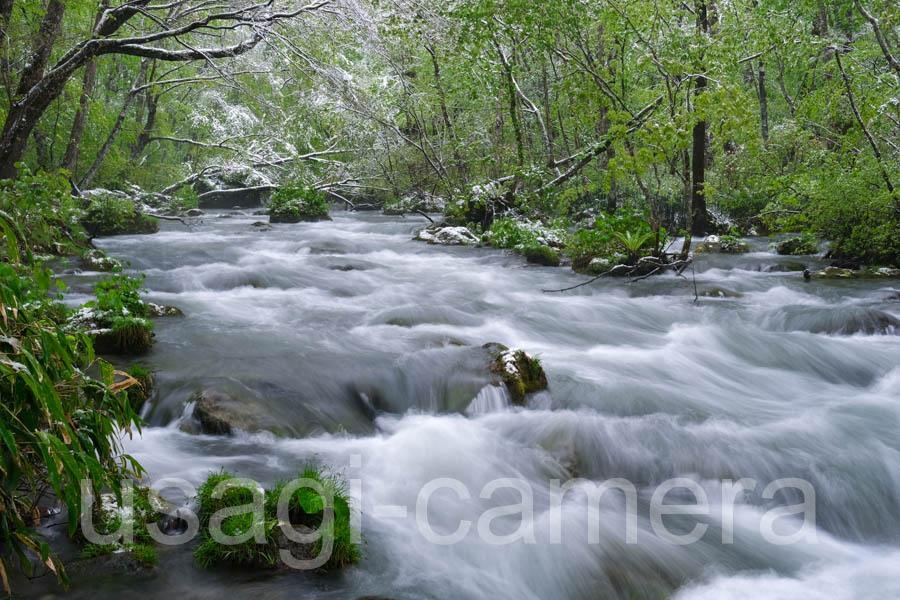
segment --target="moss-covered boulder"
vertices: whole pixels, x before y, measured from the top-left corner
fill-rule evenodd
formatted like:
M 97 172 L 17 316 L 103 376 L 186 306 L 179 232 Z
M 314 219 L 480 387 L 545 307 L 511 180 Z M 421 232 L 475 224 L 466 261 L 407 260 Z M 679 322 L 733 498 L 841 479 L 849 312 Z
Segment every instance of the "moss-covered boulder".
M 123 356 L 138 356 L 148 353 L 152 346 L 154 334 L 152 324 L 147 318 L 124 316 L 115 318 L 112 322 L 110 327 L 88 332 L 93 339 L 95 349 L 102 354 L 113 354 Z
M 162 500 L 148 487 L 136 486 L 132 488 L 130 501 L 120 506 L 114 494 L 102 494 L 92 507 L 92 521 L 94 532 L 102 537 L 130 531 L 129 538 L 121 536 L 106 543 L 97 543 L 96 537 L 93 542 L 79 526 L 74 538 L 82 547 L 77 561 L 65 565 L 68 572 L 81 576 L 92 575 L 107 575 L 111 572 L 132 572 L 155 566 L 158 560 L 155 544 L 148 530 L 148 525 L 156 521 L 164 506 Z M 128 496 L 123 494 L 123 500 L 128 501 Z
M 819 279 L 851 279 L 855 277 L 855 272 L 849 269 L 845 269 L 837 267 L 828 267 L 823 270 L 817 271 L 812 277 Z
M 183 317 L 184 315 L 183 311 L 176 307 L 168 305 L 161 305 L 149 302 L 146 303 L 147 311 L 147 315 L 153 317 Z
M 780 255 L 814 255 L 818 253 L 818 241 L 814 236 L 805 234 L 800 236 L 794 236 L 786 239 L 775 245 L 776 252 Z
M 525 351 L 518 349 L 510 349 L 502 344 L 490 343 L 482 346 L 488 353 L 490 360 L 490 369 L 492 373 L 498 376 L 509 392 L 513 403 L 519 405 L 523 405 L 527 394 L 547 389 L 548 383 L 546 375 L 539 359 L 528 355 Z
M 320 468 L 309 467 L 297 475 L 299 480 L 317 484 L 322 493 L 310 487 L 301 487 L 292 491 L 286 487 L 290 482 L 281 481 L 267 491 L 250 482 L 243 484 L 228 472 L 212 473 L 199 488 L 197 495 L 198 513 L 201 529 L 201 540 L 194 550 L 194 558 L 201 567 L 223 565 L 262 568 L 274 568 L 279 566 L 283 551 L 288 551 L 294 560 L 308 561 L 323 558 L 322 570 L 338 569 L 357 563 L 362 556 L 352 528 L 350 501 L 344 481 Z M 225 545 L 209 532 L 213 516 L 223 510 L 246 506 L 261 496 L 262 510 L 255 512 L 243 512 L 227 516 L 220 523 L 220 533 L 233 537 L 255 529 L 264 540 L 261 544 L 252 537 L 242 543 Z M 290 531 L 307 535 L 319 531 L 318 539 L 310 542 L 291 540 Z M 332 550 L 326 555 L 322 555 L 326 546 Z M 278 509 L 281 502 L 285 502 L 280 515 Z M 326 511 L 333 515 L 330 520 L 326 520 Z M 288 518 L 286 522 L 281 519 L 286 511 Z
M 118 235 L 152 234 L 159 232 L 159 224 L 158 219 L 144 214 L 133 199 L 125 193 L 106 190 L 92 190 L 84 193 L 86 200 L 84 211 L 80 221 L 86 232 L 92 237 Z
M 528 262 L 545 266 L 549 266 L 556 267 L 560 265 L 560 257 L 558 251 L 548 246 L 543 245 L 526 247 L 522 252 Z
M 123 267 L 120 261 L 112 257 L 108 257 L 104 251 L 99 249 L 90 249 L 82 255 L 80 260 L 81 266 L 84 270 L 103 272 L 117 272 L 121 271 Z
M 748 243 L 735 236 L 729 235 L 717 236 L 719 235 L 709 235 L 695 247 L 694 252 L 702 254 L 705 253 L 728 253 L 732 254 L 741 253 L 746 253 L 750 251 L 750 247 Z
M 474 245 L 480 242 L 479 238 L 471 231 L 467 227 L 446 225 L 447 224 L 434 224 L 418 232 L 414 239 L 420 241 L 424 241 L 430 244 L 453 245 Z
M 313 222 L 333 219 L 329 215 L 330 204 L 327 200 L 325 193 L 320 191 L 294 184 L 281 187 L 274 192 L 267 207 L 267 212 L 270 218 L 270 223 L 286 223 Z

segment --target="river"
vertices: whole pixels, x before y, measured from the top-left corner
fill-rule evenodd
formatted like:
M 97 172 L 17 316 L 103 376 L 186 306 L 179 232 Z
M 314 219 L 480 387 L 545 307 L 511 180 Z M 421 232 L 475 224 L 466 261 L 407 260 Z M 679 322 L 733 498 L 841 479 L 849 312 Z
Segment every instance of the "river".
M 900 316 L 898 281 L 805 281 L 797 271 L 764 272 L 773 265 L 804 264 L 806 259 L 777 257 L 760 238 L 749 255 L 701 255 L 684 279 L 668 274 L 641 281 L 604 280 L 565 294 L 542 294 L 542 288 L 565 288 L 585 279 L 568 269 L 531 266 L 519 257 L 488 248 L 435 247 L 410 239 L 425 219 L 334 212 L 334 221 L 254 228 L 255 216 L 227 210 L 228 218 L 205 217 L 191 229 L 166 221 L 157 235 L 104 238 L 97 244 L 147 277 L 148 300 L 180 307 L 187 317 L 157 319 L 155 347 L 140 362 L 156 372 L 157 389 L 143 416 L 150 425 L 125 445 L 155 479 L 176 476 L 197 484 L 219 467 L 267 483 L 296 474 L 309 461 L 321 462 L 353 481 L 364 541 L 361 565 L 333 575 L 197 568 L 185 547 L 163 548 L 160 565 L 151 575 L 106 577 L 76 584 L 66 597 L 279 598 L 505 598 L 522 600 L 673 597 L 679 600 L 758 598 L 811 599 L 900 598 L 900 338 L 897 331 L 873 332 L 884 315 Z M 199 388 L 222 385 L 242 389 L 247 399 L 279 425 L 280 437 L 265 432 L 221 437 L 185 433 L 179 426 L 189 413 L 184 401 Z M 498 388 L 488 389 L 469 364 L 470 348 L 496 341 L 540 357 L 549 377 L 549 391 L 532 396 L 526 408 L 509 407 Z M 692 518 L 709 526 L 701 540 L 684 546 L 663 540 L 649 522 L 647 506 L 658 485 L 673 477 L 690 478 L 708 495 L 709 514 Z M 623 477 L 638 490 L 637 544 L 626 542 L 622 494 L 603 495 L 596 539 L 589 539 L 590 518 L 584 494 L 576 488 L 560 506 L 561 544 L 551 539 L 550 480 L 583 477 L 582 485 Z M 763 487 L 780 478 L 806 479 L 815 490 L 815 523 L 800 542 L 776 546 L 760 536 L 761 523 L 768 511 L 800 501 L 796 488 L 762 498 Z M 497 546 L 478 532 L 476 522 L 486 511 L 519 503 L 521 494 L 507 487 L 491 495 L 481 493 L 498 477 L 527 482 L 534 499 L 534 538 Z M 465 519 L 473 525 L 460 542 L 441 546 L 425 539 L 414 514 L 422 488 L 437 478 L 455 478 L 465 490 L 440 489 L 429 499 L 429 526 L 439 535 L 449 534 Z M 736 500 L 733 543 L 723 542 L 722 479 L 754 478 L 760 485 Z M 95 274 L 68 276 L 71 302 L 85 301 Z M 511 533 L 521 522 L 519 516 L 496 518 L 493 531 Z M 699 291 L 722 288 L 735 296 L 694 299 L 694 277 Z M 783 532 L 799 528 L 800 516 L 780 518 Z M 671 530 L 689 531 L 694 521 L 675 518 Z

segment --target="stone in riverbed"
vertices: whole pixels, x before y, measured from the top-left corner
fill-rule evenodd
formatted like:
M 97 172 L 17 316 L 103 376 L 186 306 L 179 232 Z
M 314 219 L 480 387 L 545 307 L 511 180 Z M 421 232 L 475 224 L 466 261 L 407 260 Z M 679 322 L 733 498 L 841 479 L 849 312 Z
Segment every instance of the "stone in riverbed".
M 84 269 L 89 271 L 110 272 L 117 272 L 122 270 L 122 265 L 120 261 L 114 258 L 108 257 L 105 252 L 99 249 L 91 249 L 81 257 L 81 265 Z
M 183 317 L 184 315 L 183 311 L 176 307 L 168 305 L 159 305 L 148 301 L 146 304 L 148 316 L 155 317 Z
M 441 224 L 436 224 L 428 227 L 418 232 L 414 239 L 432 244 L 451 245 L 473 245 L 479 243 L 479 238 L 466 227 L 458 226 L 452 226 Z
M 723 288 L 717 287 L 713 287 L 711 288 L 705 289 L 699 292 L 699 296 L 703 297 L 718 298 L 738 298 L 743 297 L 744 294 Z
M 280 435 L 283 428 L 263 411 L 262 407 L 244 400 L 223 389 L 214 387 L 205 389 L 192 395 L 187 401 L 194 402 L 193 415 L 193 423 L 182 423 L 182 429 L 191 432 L 191 430 L 213 435 L 233 435 L 236 430 L 251 432 L 268 431 Z
M 499 377 L 506 386 L 510 394 L 513 403 L 517 405 L 523 405 L 527 394 L 547 389 L 548 385 L 547 378 L 539 359 L 530 356 L 521 349 L 511 349 L 498 343 L 488 343 L 482 347 L 489 355 L 491 361 L 490 366 L 491 372 Z
M 828 267 L 823 270 L 819 271 L 814 274 L 814 278 L 821 279 L 851 279 L 855 277 L 855 273 L 850 270 L 837 267 Z
M 523 252 L 527 262 L 547 266 L 556 267 L 560 265 L 560 258 L 558 252 L 548 246 L 540 245 L 542 246 L 530 247 L 526 248 Z
M 198 208 L 192 208 L 184 211 L 183 215 L 186 217 L 199 217 L 203 215 L 204 211 Z

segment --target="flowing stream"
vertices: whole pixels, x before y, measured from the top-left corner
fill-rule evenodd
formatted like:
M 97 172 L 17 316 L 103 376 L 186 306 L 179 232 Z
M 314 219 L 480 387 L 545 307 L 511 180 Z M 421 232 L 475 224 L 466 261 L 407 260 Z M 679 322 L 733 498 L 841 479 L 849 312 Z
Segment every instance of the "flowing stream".
M 158 235 L 105 238 L 97 244 L 145 275 L 149 301 L 178 306 L 188 317 L 157 319 L 155 349 L 140 362 L 156 372 L 156 390 L 143 415 L 150 425 L 126 447 L 154 479 L 176 476 L 197 484 L 220 467 L 267 484 L 297 474 L 308 461 L 321 462 L 357 482 L 354 494 L 361 516 L 364 558 L 359 566 L 334 575 L 197 568 L 187 547 L 163 548 L 160 566 L 150 575 L 101 577 L 74 587 L 67 597 L 278 598 L 504 598 L 524 600 L 622 598 L 803 598 L 807 599 L 900 598 L 900 338 L 891 323 L 900 316 L 900 286 L 897 281 L 807 281 L 789 265 L 822 264 L 805 258 L 778 257 L 758 238 L 750 255 L 697 256 L 696 285 L 701 293 L 717 287 L 730 295 L 695 299 L 692 276 L 661 275 L 638 283 L 607 279 L 565 294 L 541 293 L 585 280 L 568 269 L 530 266 L 520 257 L 492 249 L 432 246 L 410 239 L 425 219 L 335 212 L 333 222 L 254 228 L 256 217 L 228 210 L 229 219 L 209 215 L 192 230 L 167 221 Z M 189 395 L 211 385 L 237 389 L 281 434 L 238 432 L 233 438 L 191 434 L 179 428 L 190 416 Z M 530 396 L 527 407 L 510 407 L 504 390 L 490 386 L 471 360 L 471 347 L 495 341 L 539 356 L 549 376 L 550 390 Z M 672 531 L 689 531 L 695 521 L 709 525 L 700 542 L 682 546 L 665 541 L 652 528 L 646 507 L 657 485 L 675 476 L 695 480 L 708 495 L 710 515 L 672 520 Z M 560 511 L 561 544 L 551 538 L 550 480 L 576 477 L 589 483 L 625 478 L 638 490 L 637 544 L 626 543 L 623 495 L 613 491 L 601 497 L 597 537 L 589 541 L 590 520 L 584 486 L 567 495 Z M 767 510 L 800 502 L 796 488 L 763 499 L 762 488 L 778 478 L 803 478 L 815 488 L 815 524 L 801 542 L 777 546 L 761 538 L 760 525 Z M 526 481 L 534 494 L 534 539 L 496 546 L 478 532 L 477 521 L 487 510 L 518 504 L 521 494 L 507 487 L 482 495 L 485 485 L 501 477 Z M 415 516 L 420 490 L 435 478 L 456 478 L 469 494 L 441 488 L 429 500 L 428 521 L 435 534 L 447 535 L 466 519 L 473 524 L 459 544 L 437 545 L 424 538 Z M 722 479 L 754 478 L 760 486 L 736 500 L 734 543 L 723 543 Z M 96 273 L 67 276 L 71 302 L 85 301 Z M 493 520 L 494 534 L 508 534 L 521 525 L 519 514 Z M 782 531 L 799 530 L 801 515 L 780 518 Z

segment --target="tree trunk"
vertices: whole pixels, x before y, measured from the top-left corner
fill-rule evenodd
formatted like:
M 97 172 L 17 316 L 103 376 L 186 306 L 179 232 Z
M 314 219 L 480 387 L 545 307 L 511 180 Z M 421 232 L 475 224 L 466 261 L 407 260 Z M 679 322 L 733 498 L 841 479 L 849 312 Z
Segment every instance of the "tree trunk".
M 117 120 L 91 166 L 79 182 L 79 187 L 84 190 L 89 186 L 93 178 L 99 170 L 102 165 L 112 146 L 114 141 L 122 127 L 128 112 L 134 100 L 138 96 L 137 90 L 143 83 L 148 68 L 149 62 L 148 58 L 141 61 L 139 73 L 131 89 L 127 95 L 118 116 Z
M 58 0 L 50 0 L 47 10 L 32 44 L 32 49 L 26 65 L 21 74 L 2 132 L 0 147 L 0 178 L 10 178 L 16 176 L 15 164 L 23 158 L 28 138 L 44 110 L 35 115 L 29 109 L 31 104 L 24 101 L 23 97 L 41 80 L 52 53 L 53 45 L 59 33 L 65 5 Z M 44 105 L 45 109 L 53 98 L 49 98 Z
M 701 235 L 706 233 L 709 227 L 709 218 L 704 194 L 705 178 L 707 136 L 707 123 L 704 119 L 694 125 L 692 133 L 692 151 L 691 172 L 692 176 L 691 197 L 691 233 L 695 235 Z M 700 0 L 697 4 L 697 21 L 701 36 L 709 32 L 709 23 L 707 9 L 705 0 Z M 696 80 L 694 88 L 694 96 L 700 96 L 705 90 L 707 86 L 707 78 L 700 74 Z
M 132 154 L 132 158 L 138 158 L 149 143 L 155 123 L 159 99 L 159 96 L 151 95 L 148 90 L 147 98 L 148 110 L 144 126 L 136 141 Z
M 765 86 L 765 77 L 766 75 L 764 61 L 760 59 L 758 71 L 758 77 L 760 109 L 761 135 L 764 141 L 768 141 L 769 135 L 768 108 L 766 87 Z
M 502 63 L 507 89 L 510 116 L 516 142 L 517 158 L 517 163 L 520 168 L 524 165 L 524 149 L 523 136 L 520 122 L 518 116 L 517 102 L 518 98 L 515 84 L 510 64 L 507 60 L 500 45 L 495 38 L 494 44 Z
M 79 107 L 75 115 L 62 164 L 62 168 L 74 173 L 76 171 L 81 142 L 85 127 L 90 100 L 92 96 L 96 77 L 97 65 L 96 59 L 92 59 L 85 67 L 82 88 L 79 103 Z

